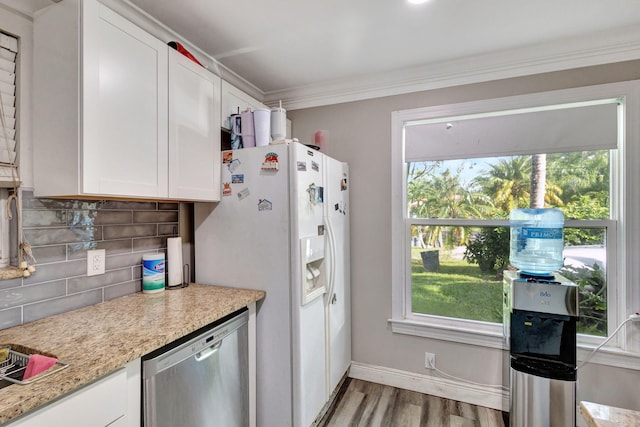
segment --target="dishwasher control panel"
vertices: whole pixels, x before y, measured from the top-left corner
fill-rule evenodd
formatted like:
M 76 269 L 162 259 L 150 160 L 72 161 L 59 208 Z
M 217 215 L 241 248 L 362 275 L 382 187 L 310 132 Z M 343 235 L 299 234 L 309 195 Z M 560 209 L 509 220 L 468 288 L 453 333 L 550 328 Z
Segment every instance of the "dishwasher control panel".
M 209 349 L 214 350 L 221 344 L 225 337 L 233 333 L 241 326 L 248 322 L 248 310 L 221 324 L 211 326 L 211 328 L 190 339 L 187 335 L 187 340 L 170 344 L 151 354 L 151 358 L 143 357 L 143 377 L 154 375 L 175 365 L 189 358 L 194 357 L 198 359 L 199 355 Z

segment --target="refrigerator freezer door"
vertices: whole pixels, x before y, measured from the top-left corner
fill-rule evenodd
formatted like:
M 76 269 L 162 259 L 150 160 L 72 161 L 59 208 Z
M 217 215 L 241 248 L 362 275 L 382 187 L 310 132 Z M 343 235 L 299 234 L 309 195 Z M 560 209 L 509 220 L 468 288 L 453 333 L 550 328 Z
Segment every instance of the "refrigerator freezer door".
M 325 164 L 325 203 L 326 213 L 325 220 L 328 238 L 327 258 L 326 262 L 329 266 L 327 274 L 328 289 L 324 299 L 325 304 L 327 339 L 328 344 L 327 353 L 328 394 L 333 392 L 351 364 L 350 275 L 349 206 L 349 176 L 347 164 L 327 157 Z
M 288 426 L 292 425 L 292 379 L 291 358 L 292 344 L 291 253 L 290 234 L 289 174 L 286 165 L 276 170 L 263 170 L 266 158 L 273 164 L 288 165 L 288 146 L 282 145 L 223 152 L 222 179 L 224 195 L 218 204 L 195 203 L 195 263 L 196 282 L 242 288 L 252 288 L 266 291 L 267 297 L 258 304 L 257 321 L 257 409 L 257 425 Z
M 323 171 L 323 161 L 325 156 L 321 153 L 298 143 L 293 143 L 291 147 L 292 163 L 292 189 L 296 202 L 296 223 L 294 227 L 301 237 L 323 235 L 324 192 Z
M 293 323 L 293 332 L 294 350 L 293 354 L 294 378 L 294 386 L 293 395 L 299 399 L 299 404 L 294 406 L 294 426 L 310 426 L 327 401 L 326 367 L 325 310 L 322 295 L 324 291 L 303 305 L 302 293 L 306 275 L 306 268 L 303 272 L 300 253 L 296 253 L 292 258 L 292 274 L 293 312 L 297 314 Z M 293 143 L 290 147 L 291 160 L 290 164 L 293 205 L 292 210 L 292 220 L 293 243 L 307 238 L 324 240 L 323 214 L 324 210 L 323 155 L 301 144 Z M 322 275 L 327 274 L 321 270 Z
M 222 165 L 223 195 L 219 204 L 195 204 L 196 278 L 197 282 L 266 290 L 267 296 L 257 306 L 257 425 L 283 427 L 311 425 L 327 401 L 327 373 L 326 308 L 322 295 L 302 305 L 302 259 L 299 245 L 302 238 L 321 236 L 325 241 L 324 208 L 323 154 L 302 145 L 294 143 L 251 148 L 222 153 L 227 162 Z M 319 274 L 327 274 L 319 267 Z

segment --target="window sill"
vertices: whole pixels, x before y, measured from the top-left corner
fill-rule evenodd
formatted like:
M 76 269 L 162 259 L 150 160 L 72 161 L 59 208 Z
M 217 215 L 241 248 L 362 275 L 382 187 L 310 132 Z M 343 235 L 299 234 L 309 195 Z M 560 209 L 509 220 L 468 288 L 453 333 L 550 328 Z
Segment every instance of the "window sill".
M 409 320 L 388 319 L 391 324 L 392 332 L 441 340 L 480 346 L 488 348 L 501 349 L 503 350 L 508 348 L 504 340 L 504 335 L 501 327 L 496 326 L 488 330 L 478 331 L 477 327 L 474 329 L 453 325 L 447 325 L 434 323 L 426 325 L 424 322 Z
M 597 352 L 585 367 L 596 364 L 601 365 L 636 370 L 640 370 L 640 354 L 623 350 L 616 348 L 610 348 L 604 347 Z M 577 355 L 578 361 L 578 365 L 589 356 L 596 346 L 590 345 L 583 345 L 579 343 Z
M 501 326 L 496 325 L 480 331 L 476 328 L 462 327 L 458 325 L 428 324 L 418 321 L 403 319 L 388 319 L 392 332 L 396 333 L 440 340 L 508 351 L 508 345 L 505 341 Z M 597 352 L 585 367 L 594 364 L 636 370 L 640 370 L 640 354 L 613 348 L 604 347 Z M 578 343 L 577 355 L 578 365 L 589 356 L 596 346 Z

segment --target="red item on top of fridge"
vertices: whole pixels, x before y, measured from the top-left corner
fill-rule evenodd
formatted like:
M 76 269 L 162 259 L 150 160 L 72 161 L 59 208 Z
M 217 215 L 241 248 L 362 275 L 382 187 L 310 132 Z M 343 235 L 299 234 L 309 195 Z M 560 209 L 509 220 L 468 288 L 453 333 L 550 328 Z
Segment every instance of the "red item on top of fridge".
M 184 47 L 181 43 L 174 41 L 172 41 L 168 43 L 169 46 L 177 50 L 177 51 L 201 66 L 204 66 Z

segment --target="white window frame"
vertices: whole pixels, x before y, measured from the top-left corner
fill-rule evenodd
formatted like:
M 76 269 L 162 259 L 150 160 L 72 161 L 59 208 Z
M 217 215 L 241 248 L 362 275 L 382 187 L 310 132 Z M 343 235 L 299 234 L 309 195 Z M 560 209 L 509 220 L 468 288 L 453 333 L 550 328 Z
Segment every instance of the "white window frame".
M 14 78 L 13 87 L 14 94 L 8 94 L 14 97 L 15 101 L 12 107 L 14 108 L 13 114 L 8 113 L 6 109 L 0 109 L 0 114 L 4 114 L 4 119 L 0 125 L 0 153 L 2 153 L 1 160 L 0 171 L 3 178 L 2 188 L 0 188 L 0 268 L 9 267 L 11 263 L 10 232 L 10 222 L 7 213 L 7 204 L 9 192 L 6 187 L 8 186 L 12 176 L 17 176 L 17 171 L 12 170 L 12 166 L 4 166 L 8 164 L 16 165 L 15 157 L 17 150 L 17 146 L 14 146 L 12 152 L 10 144 L 12 137 L 14 144 L 18 140 L 17 129 L 18 131 L 17 119 L 19 118 L 18 109 L 19 104 L 17 100 L 19 95 L 18 86 L 20 82 L 18 73 L 19 49 L 19 38 L 4 31 L 0 30 L 0 47 L 7 52 L 13 52 L 16 58 L 12 61 Z M 5 94 L 12 89 L 11 82 L 3 79 L 0 93 Z M 7 62 L 8 67 L 3 67 L 3 73 L 10 73 L 6 77 L 11 79 L 11 63 L 10 59 L 3 56 L 2 59 Z M 8 127 L 8 135 L 3 130 L 3 124 Z
M 408 122 L 524 108 L 530 108 L 607 98 L 620 98 L 625 106 L 625 116 L 620 124 L 618 154 L 612 162 L 621 159 L 622 165 L 613 164 L 612 191 L 616 195 L 612 209 L 614 221 L 603 221 L 602 225 L 615 228 L 609 231 L 616 241 L 607 246 L 608 294 L 608 331 L 610 335 L 630 314 L 640 311 L 640 242 L 640 193 L 637 187 L 640 180 L 640 81 L 625 82 L 448 105 L 392 112 L 392 151 L 391 155 L 392 195 L 392 315 L 390 321 L 392 332 L 501 349 L 507 349 L 501 324 L 434 316 L 417 316 L 407 312 L 410 305 L 411 287 L 408 243 L 410 239 L 410 223 L 415 224 L 420 222 L 406 217 L 406 164 L 404 160 L 404 124 Z M 640 327 L 633 322 L 629 323 L 592 358 L 591 362 L 640 370 Z M 604 338 L 578 335 L 578 359 L 583 360 Z M 469 220 L 456 220 L 448 219 L 441 222 L 448 224 L 469 224 Z M 483 225 L 508 225 L 508 221 L 482 221 Z
M 33 20 L 16 8 L 9 6 L 0 16 L 0 31 L 18 39 L 19 54 L 17 58 L 16 71 L 17 96 L 16 103 L 16 135 L 18 142 L 16 147 L 17 153 L 16 162 L 19 168 L 21 189 L 32 189 L 33 185 L 31 152 L 32 148 L 31 135 L 31 112 L 33 56 Z M 16 217 L 14 214 L 14 224 L 6 224 L 4 237 L 2 238 L 5 249 L 13 259 L 9 258 L 10 267 L 0 267 L 6 278 L 22 277 L 22 271 L 17 268 L 18 239 L 21 232 L 15 222 Z M 1 168 L 4 170 L 0 174 L 0 186 L 10 188 L 14 186 L 12 173 L 6 173 L 6 168 Z M 0 191 L 7 194 L 6 188 Z M 11 234 L 16 231 L 15 236 Z M 9 235 L 9 239 L 5 236 Z
M 10 239 L 10 222 L 7 216 L 7 208 L 8 190 L 5 188 L 0 188 L 0 268 L 9 267 L 11 262 Z

